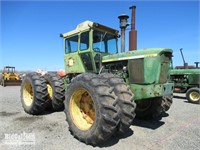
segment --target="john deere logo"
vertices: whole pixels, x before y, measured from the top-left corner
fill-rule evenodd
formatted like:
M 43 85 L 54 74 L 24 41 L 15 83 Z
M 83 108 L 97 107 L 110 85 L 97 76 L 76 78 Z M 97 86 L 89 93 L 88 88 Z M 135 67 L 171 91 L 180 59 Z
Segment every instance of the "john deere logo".
M 70 67 L 74 65 L 74 60 L 73 59 L 69 59 L 68 66 L 69 64 L 69 68 Z

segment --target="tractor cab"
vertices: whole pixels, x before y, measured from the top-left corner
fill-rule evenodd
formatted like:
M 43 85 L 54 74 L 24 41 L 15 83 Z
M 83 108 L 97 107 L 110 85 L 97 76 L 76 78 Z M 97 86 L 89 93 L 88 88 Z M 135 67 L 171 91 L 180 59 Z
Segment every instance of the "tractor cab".
M 3 73 L 7 73 L 14 74 L 15 72 L 15 67 L 7 66 L 5 66 L 3 72 Z
M 116 30 L 105 26 L 100 24 L 89 21 L 86 21 L 78 25 L 76 29 L 70 32 L 60 35 L 64 38 L 65 56 L 65 69 L 66 73 L 77 73 L 92 72 L 96 73 L 100 71 L 102 57 L 110 54 L 114 54 L 118 53 L 118 48 L 117 43 L 119 35 L 119 32 Z

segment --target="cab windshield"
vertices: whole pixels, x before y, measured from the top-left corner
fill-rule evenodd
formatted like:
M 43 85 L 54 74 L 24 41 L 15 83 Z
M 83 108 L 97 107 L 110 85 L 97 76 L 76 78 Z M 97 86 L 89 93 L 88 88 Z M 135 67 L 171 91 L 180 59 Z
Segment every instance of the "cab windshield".
M 93 35 L 93 50 L 97 52 L 107 53 L 116 54 L 118 52 L 117 49 L 117 37 L 104 31 L 105 32 L 94 30 Z

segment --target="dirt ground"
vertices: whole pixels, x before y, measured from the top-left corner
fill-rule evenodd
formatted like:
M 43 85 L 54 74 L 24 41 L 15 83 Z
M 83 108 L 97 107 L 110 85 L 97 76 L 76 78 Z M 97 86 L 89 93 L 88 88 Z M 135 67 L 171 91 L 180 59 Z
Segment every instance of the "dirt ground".
M 144 121 L 135 119 L 129 131 L 124 136 L 115 136 L 111 138 L 106 142 L 101 145 L 94 147 L 80 142 L 72 136 L 68 130 L 68 124 L 65 120 L 65 116 L 64 112 L 59 112 L 49 113 L 39 116 L 32 116 L 25 113 L 21 105 L 20 98 L 20 86 L 0 87 L 0 149 L 3 150 L 11 149 L 16 150 L 55 150 L 94 150 L 102 149 L 117 150 L 153 150 L 157 149 L 161 150 L 169 150 L 173 149 L 178 150 L 195 150 L 200 149 L 199 140 L 200 142 L 200 105 L 188 103 L 185 98 L 185 94 L 174 94 L 173 104 L 168 112 L 168 114 L 159 121 Z

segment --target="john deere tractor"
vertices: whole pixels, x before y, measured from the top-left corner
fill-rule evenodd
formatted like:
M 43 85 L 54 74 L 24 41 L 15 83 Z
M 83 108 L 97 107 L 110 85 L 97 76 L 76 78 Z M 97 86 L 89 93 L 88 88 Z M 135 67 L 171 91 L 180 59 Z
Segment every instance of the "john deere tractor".
M 188 102 L 193 103 L 200 104 L 200 68 L 198 65 L 200 62 L 195 62 L 196 65 L 194 66 L 188 65 L 188 63 L 186 63 L 182 52 L 182 47 L 180 50 L 183 61 L 183 66 L 177 66 L 171 70 L 170 71 L 170 75 L 171 79 L 175 84 L 174 92 L 177 93 L 186 93 L 186 97 L 188 101 Z
M 162 115 L 169 109 L 172 103 L 173 83 L 169 83 L 169 70 L 172 54 L 172 50 L 167 48 L 154 48 L 139 50 L 136 51 L 136 31 L 134 27 L 135 21 L 135 6 L 130 8 L 132 11 L 132 19 L 130 35 L 130 52 L 124 52 L 125 30 L 128 25 L 127 20 L 129 16 L 125 15 L 119 16 L 120 22 L 120 27 L 122 31 L 121 36 L 122 52 L 118 53 L 118 45 L 119 31 L 95 22 L 87 21 L 80 23 L 74 30 L 60 35 L 64 41 L 64 47 L 65 77 L 60 77 L 55 74 L 48 73 L 43 76 L 36 73 L 31 73 L 27 75 L 23 81 L 21 88 L 21 95 L 22 105 L 25 111 L 30 114 L 35 115 L 41 114 L 51 103 L 52 107 L 57 110 L 64 110 L 71 134 L 79 140 L 87 144 L 96 145 L 105 141 L 115 133 L 124 134 L 129 128 L 132 123 L 135 116 L 144 119 L 161 119 Z M 66 88 L 64 85 L 63 80 L 66 82 Z

